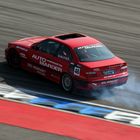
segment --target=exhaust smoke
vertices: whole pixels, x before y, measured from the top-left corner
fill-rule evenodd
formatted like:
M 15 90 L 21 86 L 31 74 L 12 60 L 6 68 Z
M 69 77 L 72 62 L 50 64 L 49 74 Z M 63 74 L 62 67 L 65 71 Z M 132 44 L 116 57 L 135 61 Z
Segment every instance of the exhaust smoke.
M 115 106 L 119 106 L 123 108 L 124 107 L 128 109 L 130 109 L 140 111 L 140 81 L 136 75 L 134 74 L 130 74 L 128 80 L 129 81 L 125 84 L 121 86 L 116 87 L 112 89 L 107 89 L 109 88 L 104 89 L 101 93 L 100 96 L 97 96 L 97 99 L 102 100 L 109 102 Z
M 140 79 L 138 79 L 138 77 L 134 74 L 130 74 L 130 75 L 126 84 L 122 85 L 124 86 L 117 87 L 118 89 L 127 90 L 130 92 L 131 92 L 135 93 L 140 94 Z

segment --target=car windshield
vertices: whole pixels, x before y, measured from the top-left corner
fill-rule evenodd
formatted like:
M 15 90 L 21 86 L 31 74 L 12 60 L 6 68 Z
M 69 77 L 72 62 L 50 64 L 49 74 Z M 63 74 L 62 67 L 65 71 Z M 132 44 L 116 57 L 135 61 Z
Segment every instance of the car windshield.
M 75 48 L 75 51 L 78 56 L 79 60 L 82 62 L 88 62 L 102 60 L 113 58 L 115 55 L 103 44 L 92 44 L 94 45 L 89 45 Z

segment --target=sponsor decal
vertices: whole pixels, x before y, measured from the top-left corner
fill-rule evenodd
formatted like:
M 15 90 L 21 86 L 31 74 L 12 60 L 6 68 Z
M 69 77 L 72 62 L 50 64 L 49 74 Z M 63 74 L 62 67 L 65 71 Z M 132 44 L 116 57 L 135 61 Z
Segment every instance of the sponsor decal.
M 16 48 L 22 50 L 26 52 L 29 50 L 20 46 L 16 46 Z
M 74 67 L 74 75 L 79 76 L 80 76 L 80 68 L 78 67 Z
M 115 84 L 116 83 L 117 85 L 118 79 L 115 80 L 104 81 L 100 83 L 103 85 L 106 84 Z
M 27 66 L 31 68 L 33 67 L 33 65 L 29 63 L 27 63 Z
M 54 70 L 58 72 L 62 72 L 62 67 L 61 69 L 62 65 L 61 64 L 51 61 L 43 57 L 33 54 L 32 57 L 33 59 L 38 60 L 40 65 L 47 67 Z
M 33 65 L 33 69 L 34 69 L 43 73 L 47 72 L 45 71 L 47 70 L 42 69 L 39 67 Z
M 26 59 L 27 58 L 25 54 L 23 53 L 19 53 L 21 57 Z
M 60 55 L 58 55 L 58 57 L 63 59 L 69 61 L 69 57 Z
M 79 49 L 88 49 L 92 48 L 103 47 L 103 45 L 101 44 L 93 44 L 89 45 L 80 47 L 77 48 Z
M 46 76 L 46 70 L 43 69 L 37 66 L 33 65 L 29 63 L 27 63 L 27 65 L 28 67 L 33 69 L 36 70 L 37 73 L 43 76 Z
M 53 61 L 47 59 L 47 62 L 51 63 L 57 66 L 62 67 L 62 65 Z

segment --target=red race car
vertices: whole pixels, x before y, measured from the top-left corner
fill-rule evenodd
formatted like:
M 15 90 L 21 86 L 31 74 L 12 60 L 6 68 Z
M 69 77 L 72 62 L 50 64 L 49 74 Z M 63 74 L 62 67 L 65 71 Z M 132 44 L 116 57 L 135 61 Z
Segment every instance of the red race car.
M 116 56 L 103 44 L 99 41 L 93 38 L 83 34 L 75 33 L 68 33 L 70 34 L 65 34 L 48 37 L 34 37 L 26 38 L 15 41 L 8 44 L 8 48 L 5 51 L 6 59 L 9 65 L 16 68 L 20 67 L 31 72 L 40 74 L 46 78 L 51 80 L 57 83 L 60 83 L 65 91 L 69 92 L 73 89 L 90 90 L 94 89 L 98 89 L 102 87 L 121 85 L 127 82 L 128 74 L 127 65 L 125 61 L 121 59 Z

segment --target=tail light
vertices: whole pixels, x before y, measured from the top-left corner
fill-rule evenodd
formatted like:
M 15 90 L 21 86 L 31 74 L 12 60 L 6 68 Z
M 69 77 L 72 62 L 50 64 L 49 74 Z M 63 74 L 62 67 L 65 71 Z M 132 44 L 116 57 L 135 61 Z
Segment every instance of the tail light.
M 126 72 L 128 68 L 126 63 L 124 63 L 121 67 L 121 69 L 120 67 L 121 72 Z
M 8 44 L 8 48 L 14 47 L 16 45 L 9 43 Z

